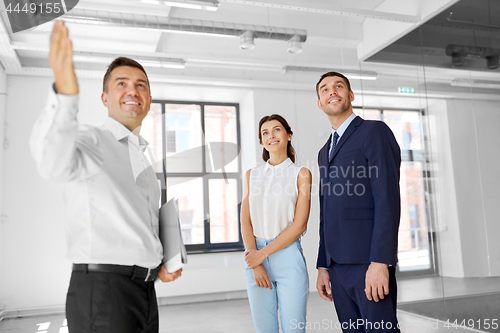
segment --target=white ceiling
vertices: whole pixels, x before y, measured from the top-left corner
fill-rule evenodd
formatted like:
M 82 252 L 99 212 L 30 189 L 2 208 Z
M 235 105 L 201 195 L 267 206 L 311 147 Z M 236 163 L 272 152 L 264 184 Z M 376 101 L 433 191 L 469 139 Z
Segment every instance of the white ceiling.
M 240 39 L 235 37 L 94 25 L 67 22 L 75 51 L 142 57 L 178 58 L 185 61 L 185 69 L 146 68 L 152 79 L 167 82 L 217 84 L 231 86 L 259 86 L 272 87 L 278 85 L 299 89 L 316 81 L 321 72 L 283 73 L 283 67 L 291 65 L 309 67 L 329 68 L 339 71 L 366 70 L 378 72 L 379 76 L 376 81 L 363 81 L 363 88 L 373 90 L 389 90 L 406 83 L 411 86 L 422 85 L 424 73 L 426 79 L 448 85 L 452 78 L 469 77 L 470 73 L 449 69 L 426 69 L 410 66 L 367 63 L 362 61 L 416 28 L 459 0 L 310 0 L 306 1 L 288 0 L 221 0 L 216 12 L 142 3 L 140 0 L 80 0 L 75 9 L 89 16 L 96 15 L 132 19 L 137 22 L 154 21 L 168 22 L 169 18 L 188 19 L 197 22 L 228 25 L 243 24 L 277 28 L 302 29 L 307 31 L 307 39 L 300 54 L 287 53 L 288 42 L 256 38 L 254 50 L 243 50 L 239 49 Z M 48 46 L 53 21 L 26 31 L 12 33 L 5 11 L 0 15 L 3 22 L 0 26 L 0 60 L 9 75 L 52 75 L 48 66 Z M 101 77 L 107 64 L 77 61 L 75 66 L 80 77 Z M 492 76 L 487 73 L 479 73 L 481 79 L 488 79 Z M 362 83 L 355 79 L 354 88 L 358 88 Z

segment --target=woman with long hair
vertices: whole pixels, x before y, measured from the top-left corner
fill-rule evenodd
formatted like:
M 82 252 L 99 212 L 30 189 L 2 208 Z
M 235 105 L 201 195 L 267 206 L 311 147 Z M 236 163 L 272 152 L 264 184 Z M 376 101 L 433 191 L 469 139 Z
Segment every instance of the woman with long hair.
M 306 311 L 309 287 L 307 269 L 300 242 L 300 236 L 306 231 L 310 208 L 311 172 L 306 168 L 295 165 L 295 153 L 291 142 L 293 133 L 287 121 L 278 114 L 261 118 L 259 125 L 259 139 L 263 149 L 262 157 L 266 164 L 247 171 L 244 183 L 244 193 L 241 208 L 241 230 L 245 246 L 246 278 L 249 301 L 256 330 L 259 333 L 279 333 L 278 306 L 280 314 L 281 324 L 283 333 L 292 332 L 304 332 L 306 323 Z

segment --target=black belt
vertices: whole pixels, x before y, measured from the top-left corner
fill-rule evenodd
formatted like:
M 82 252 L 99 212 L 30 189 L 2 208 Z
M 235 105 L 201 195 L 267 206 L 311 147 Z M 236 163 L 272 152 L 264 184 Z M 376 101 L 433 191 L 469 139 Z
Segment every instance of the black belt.
M 161 265 L 153 269 L 149 269 L 138 266 L 129 266 L 109 264 L 73 264 L 72 271 L 89 272 L 94 272 L 111 273 L 123 275 L 130 277 L 132 279 L 139 279 L 148 282 L 153 281 L 157 278 Z

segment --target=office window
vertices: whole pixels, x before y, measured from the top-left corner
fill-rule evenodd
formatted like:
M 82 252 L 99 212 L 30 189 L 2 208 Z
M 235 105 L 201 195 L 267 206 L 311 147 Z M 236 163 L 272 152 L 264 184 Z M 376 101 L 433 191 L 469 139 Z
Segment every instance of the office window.
M 155 161 L 165 160 L 165 164 L 155 163 L 155 170 L 159 179 L 163 176 L 163 167 L 166 173 L 166 188 L 162 190 L 162 203 L 172 199 L 177 199 L 182 237 L 189 253 L 243 250 L 243 243 L 240 235 L 239 210 L 242 189 L 240 174 L 238 104 L 216 103 L 179 102 L 155 100 L 150 112 L 144 121 L 141 133 L 153 148 Z
M 432 243 L 430 243 L 431 235 L 429 231 L 425 192 L 426 175 L 425 168 L 425 148 L 423 143 L 422 112 L 418 110 L 358 109 L 354 109 L 355 113 L 365 119 L 382 120 L 391 128 L 401 149 L 402 157 L 400 181 L 401 201 L 401 216 L 399 232 L 399 245 L 398 252 L 399 262 L 398 267 L 400 271 L 430 271 L 434 270 L 433 263 Z

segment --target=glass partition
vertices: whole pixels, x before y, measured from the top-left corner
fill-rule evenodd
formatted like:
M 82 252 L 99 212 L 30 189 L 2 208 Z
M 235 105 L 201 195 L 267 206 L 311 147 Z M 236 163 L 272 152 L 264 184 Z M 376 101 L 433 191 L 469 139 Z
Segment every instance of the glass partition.
M 433 19 L 358 65 L 360 71 L 378 71 L 378 80 L 368 82 L 357 80 L 353 85 L 357 101 L 355 113 L 366 119 L 381 119 L 392 129 L 402 151 L 401 177 L 400 181 L 402 209 L 399 236 L 398 289 L 399 311 L 440 320 L 451 329 L 461 326 L 488 332 L 500 332 L 500 244 L 497 240 L 500 236 L 499 186 L 500 138 L 500 112 L 498 56 L 500 47 L 499 26 L 492 22 L 499 22 L 500 14 L 490 8 L 494 1 L 476 1 L 471 11 L 471 1 L 461 1 Z M 492 50 L 498 55 L 473 53 L 481 48 Z

